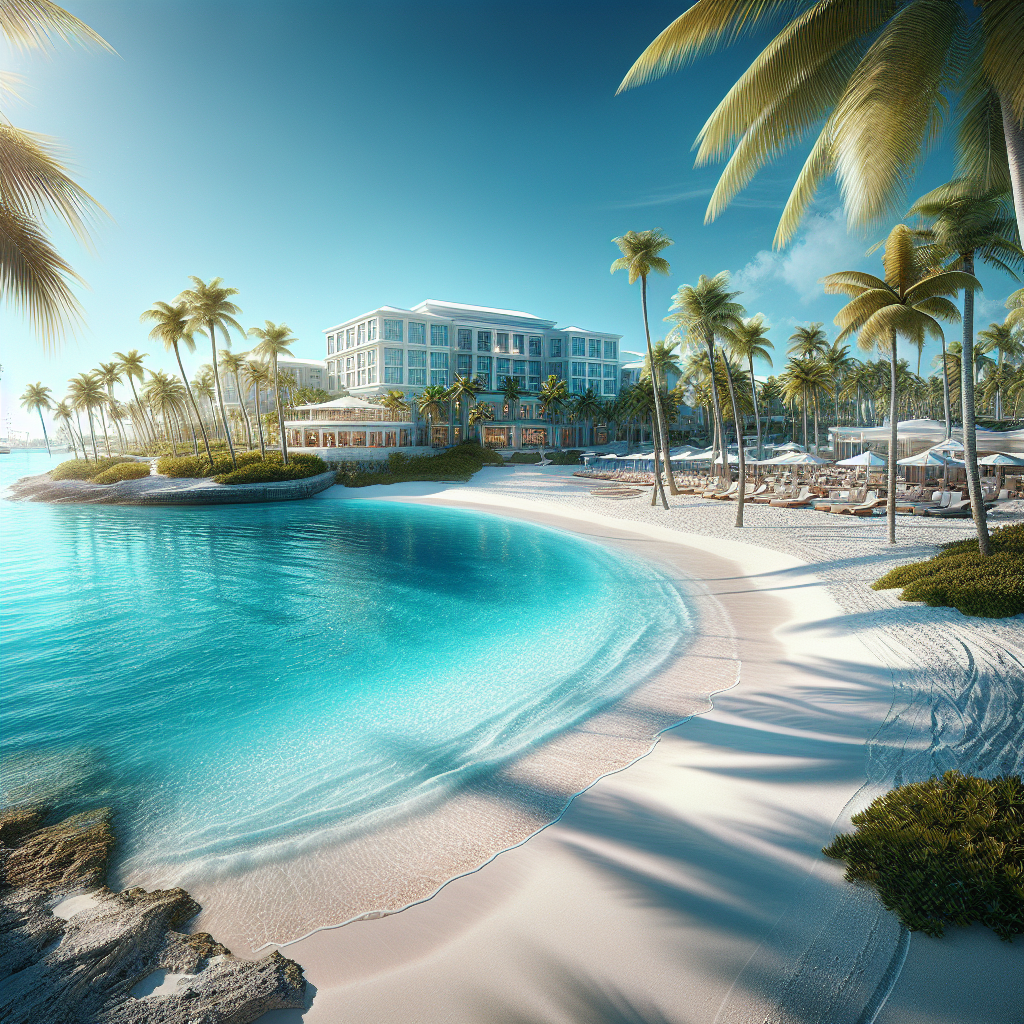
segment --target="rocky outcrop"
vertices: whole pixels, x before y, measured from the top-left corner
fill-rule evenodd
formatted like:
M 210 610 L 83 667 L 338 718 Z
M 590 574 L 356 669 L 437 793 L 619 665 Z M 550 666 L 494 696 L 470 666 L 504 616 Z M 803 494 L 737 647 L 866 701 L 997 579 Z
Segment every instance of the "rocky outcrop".
M 0 811 L 0 1020 L 13 1024 L 247 1024 L 269 1010 L 303 1007 L 306 984 L 299 965 L 276 952 L 257 961 L 238 959 L 206 933 L 190 934 L 179 931 L 201 910 L 198 904 L 182 889 L 148 892 L 137 888 L 114 893 L 103 884 L 114 839 L 108 809 L 92 810 L 46 826 L 42 810 Z M 157 971 L 186 976 L 172 992 L 135 999 L 130 990 Z M 87 890 L 92 898 L 65 920 L 51 911 L 64 899 Z

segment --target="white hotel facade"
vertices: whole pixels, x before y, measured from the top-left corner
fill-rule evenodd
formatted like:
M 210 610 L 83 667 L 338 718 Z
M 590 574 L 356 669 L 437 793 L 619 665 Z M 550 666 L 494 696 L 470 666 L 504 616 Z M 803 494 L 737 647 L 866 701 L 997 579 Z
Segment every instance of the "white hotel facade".
M 551 374 L 565 380 L 571 394 L 583 394 L 589 389 L 602 398 L 614 398 L 620 387 L 620 335 L 563 326 L 528 313 L 429 299 L 410 309 L 384 306 L 325 329 L 326 391 L 347 390 L 352 397 L 297 411 L 301 418 L 287 423 L 293 444 L 309 447 L 396 447 L 451 444 L 459 440 L 460 429 L 454 408 L 446 424 L 434 424 L 431 438 L 413 407 L 407 419 L 381 418 L 382 408 L 363 403 L 393 389 L 412 397 L 428 386 L 450 387 L 456 374 L 475 379 L 482 387 L 476 401 L 490 404 L 494 418 L 482 427 L 484 443 L 494 447 L 576 447 L 605 442 L 599 437 L 584 438 L 586 427 L 542 418 L 538 397 L 542 382 Z M 509 376 L 518 382 L 523 395 L 515 408 L 508 408 L 499 390 Z M 366 413 L 365 422 L 357 422 L 362 404 Z

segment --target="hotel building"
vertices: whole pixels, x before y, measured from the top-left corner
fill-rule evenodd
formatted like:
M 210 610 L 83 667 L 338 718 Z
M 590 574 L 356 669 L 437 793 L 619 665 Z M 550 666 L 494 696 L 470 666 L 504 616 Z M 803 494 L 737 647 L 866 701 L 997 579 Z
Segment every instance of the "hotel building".
M 589 389 L 602 398 L 614 398 L 620 389 L 619 335 L 563 326 L 528 313 L 429 299 L 410 309 L 384 306 L 325 329 L 327 391 L 346 390 L 356 399 L 370 400 L 393 389 L 412 397 L 429 385 L 450 387 L 456 374 L 473 378 L 482 386 L 476 401 L 490 405 L 494 417 L 482 429 L 484 443 L 494 447 L 578 447 L 604 443 L 599 427 L 587 438 L 587 428 L 556 415 L 553 423 L 541 415 L 538 391 L 549 374 L 565 380 L 571 394 L 583 394 Z M 297 412 L 301 419 L 286 424 L 300 445 L 316 438 L 325 446 L 360 446 L 352 438 L 383 437 L 382 447 L 398 446 L 405 428 L 413 446 L 451 444 L 460 440 L 461 429 L 454 403 L 447 423 L 433 424 L 431 437 L 413 409 L 408 422 L 392 419 L 386 424 L 376 416 L 380 406 L 366 405 L 376 414 L 357 426 L 351 418 L 359 412 L 353 403 L 332 402 Z M 499 391 L 504 380 L 510 377 L 518 383 L 523 395 L 514 408 L 508 407 Z

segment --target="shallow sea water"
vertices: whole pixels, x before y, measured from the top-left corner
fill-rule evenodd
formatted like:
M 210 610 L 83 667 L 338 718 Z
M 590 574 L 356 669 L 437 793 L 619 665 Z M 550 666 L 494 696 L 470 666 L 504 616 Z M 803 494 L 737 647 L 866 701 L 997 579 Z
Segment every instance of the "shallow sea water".
M 59 505 L 2 501 L 0 505 L 2 688 L 0 695 L 2 803 L 43 800 L 68 809 L 110 804 L 116 811 L 119 876 L 142 872 L 167 884 L 215 875 L 382 824 L 419 803 L 437 802 L 614 700 L 644 678 L 689 630 L 690 616 L 673 584 L 655 568 L 569 534 L 474 512 L 381 502 L 321 501 L 190 509 Z M 49 467 L 45 453 L 0 455 L 0 485 Z

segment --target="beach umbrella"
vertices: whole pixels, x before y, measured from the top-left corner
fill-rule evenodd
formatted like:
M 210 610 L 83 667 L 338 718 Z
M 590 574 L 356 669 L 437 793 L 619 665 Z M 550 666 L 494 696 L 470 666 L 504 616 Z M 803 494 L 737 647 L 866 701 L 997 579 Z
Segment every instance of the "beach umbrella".
M 959 441 L 949 438 L 933 446 L 928 450 L 939 454 L 950 453 L 958 453 L 964 451 L 964 445 Z
M 827 464 L 829 460 L 820 457 L 810 453 L 801 451 L 791 453 L 786 459 L 786 463 L 792 465 L 822 465 Z
M 796 443 L 793 440 L 782 445 L 775 446 L 774 451 L 777 452 L 791 451 L 800 452 L 805 452 L 805 448 Z
M 1017 467 L 1024 467 L 1024 458 L 1010 454 L 1001 452 L 997 452 L 989 455 L 979 460 L 979 465 L 992 466 L 997 467 L 997 489 L 1001 489 L 1006 466 Z
M 907 467 L 940 468 L 950 466 L 963 466 L 963 461 L 937 453 L 931 450 L 927 450 L 916 455 L 897 461 L 897 465 Z
M 836 466 L 875 467 L 884 467 L 887 463 L 886 459 L 871 451 L 865 451 L 859 455 L 843 460 L 837 462 Z

